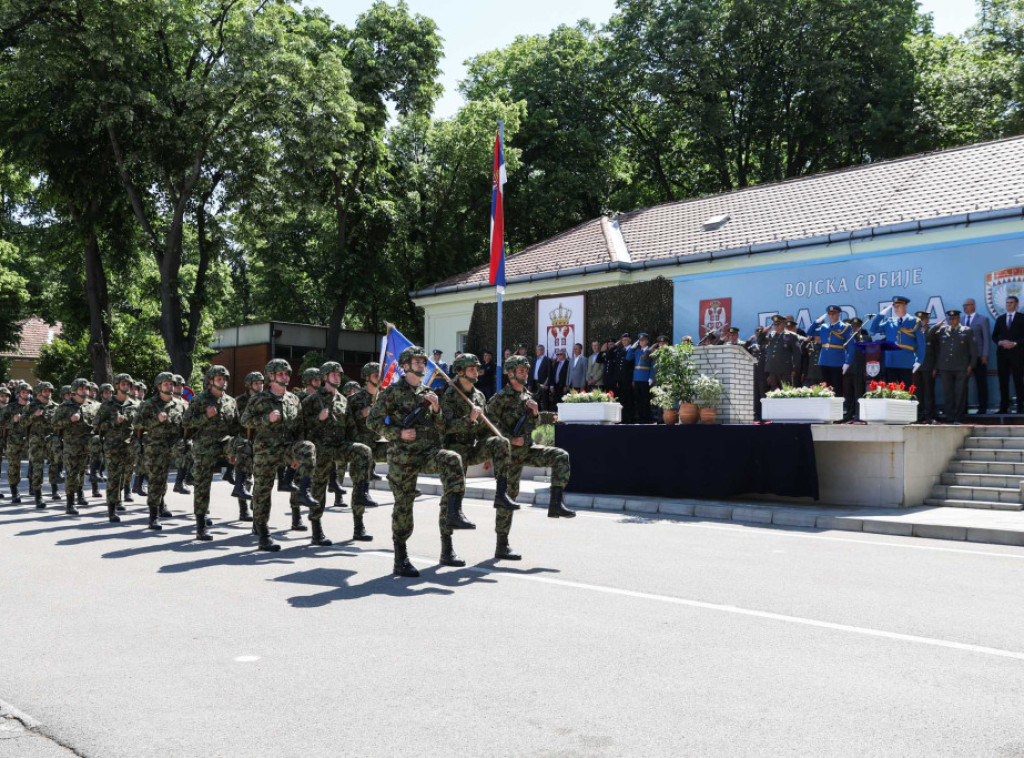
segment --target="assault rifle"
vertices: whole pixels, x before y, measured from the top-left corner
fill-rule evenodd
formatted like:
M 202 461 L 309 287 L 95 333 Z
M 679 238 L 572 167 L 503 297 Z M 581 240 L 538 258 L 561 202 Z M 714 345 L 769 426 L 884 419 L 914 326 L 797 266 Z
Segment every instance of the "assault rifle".
M 517 421 L 513 428 L 511 438 L 515 438 L 523 436 L 523 430 L 531 414 L 530 413 L 529 409 L 526 409 Z
M 414 428 L 421 420 L 426 411 L 427 407 L 431 405 L 429 401 L 424 399 L 415 409 L 404 417 L 400 424 L 401 428 L 406 429 Z

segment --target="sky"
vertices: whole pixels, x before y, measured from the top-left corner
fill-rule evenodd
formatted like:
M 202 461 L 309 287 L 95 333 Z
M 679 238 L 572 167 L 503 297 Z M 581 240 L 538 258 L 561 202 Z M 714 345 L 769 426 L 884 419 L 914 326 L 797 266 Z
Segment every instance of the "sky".
M 581 18 L 587 18 L 599 26 L 603 25 L 615 11 L 615 0 L 519 0 L 515 2 L 492 0 L 406 0 L 411 11 L 433 18 L 444 41 L 444 53 L 442 82 L 445 91 L 435 108 L 435 117 L 453 116 L 463 102 L 457 90 L 459 81 L 465 77 L 464 61 L 480 53 L 506 46 L 518 36 L 546 33 L 561 24 L 573 24 Z M 936 32 L 960 34 L 975 21 L 975 4 L 969 0 L 920 0 L 921 9 L 933 14 Z M 336 23 L 352 25 L 359 14 L 371 5 L 370 0 L 303 0 L 306 6 L 321 6 Z

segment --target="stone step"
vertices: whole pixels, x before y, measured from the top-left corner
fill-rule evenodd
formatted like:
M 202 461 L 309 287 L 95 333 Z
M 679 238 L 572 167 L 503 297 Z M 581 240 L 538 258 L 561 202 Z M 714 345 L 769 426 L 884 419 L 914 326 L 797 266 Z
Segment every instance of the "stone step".
M 1024 463 L 1024 450 L 1016 450 L 992 448 L 960 448 L 954 456 L 954 460 L 961 461 L 995 462 L 1014 463 Z
M 1024 509 L 1024 505 L 998 502 L 967 500 L 955 500 L 931 497 L 924 500 L 924 504 L 929 506 L 944 507 L 954 507 L 978 509 L 998 510 L 1009 511 L 1020 511 Z
M 1019 437 L 999 436 L 970 436 L 965 441 L 965 448 L 970 449 L 995 449 L 1018 450 L 1024 450 L 1024 436 Z
M 931 498 L 965 501 L 999 502 L 1013 504 L 1020 506 L 1020 488 L 978 487 L 938 484 L 933 486 Z
M 988 425 L 984 426 L 975 426 L 972 432 L 972 437 L 1024 437 L 1024 425 Z
M 1009 488 L 1019 490 L 1024 476 L 1018 476 L 1002 474 L 969 472 L 948 472 L 941 474 L 940 480 L 942 485 L 973 487 Z
M 1024 478 L 1024 463 L 989 461 L 975 461 L 951 460 L 947 468 L 947 473 L 954 473 L 995 474 L 1020 477 Z

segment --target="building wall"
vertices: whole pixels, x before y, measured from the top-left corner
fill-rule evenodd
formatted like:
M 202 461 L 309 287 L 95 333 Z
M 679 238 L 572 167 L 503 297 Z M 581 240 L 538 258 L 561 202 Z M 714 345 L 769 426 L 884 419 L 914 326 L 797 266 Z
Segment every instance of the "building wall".
M 269 343 L 253 345 L 248 345 L 237 348 L 233 347 L 225 348 L 210 358 L 210 363 L 225 366 L 230 372 L 229 392 L 236 396 L 244 390 L 244 379 L 247 374 L 254 371 L 262 374 L 269 359 Z
M 16 379 L 25 381 L 34 386 L 38 380 L 34 372 L 36 362 L 35 359 L 17 358 L 11 358 L 10 379 Z

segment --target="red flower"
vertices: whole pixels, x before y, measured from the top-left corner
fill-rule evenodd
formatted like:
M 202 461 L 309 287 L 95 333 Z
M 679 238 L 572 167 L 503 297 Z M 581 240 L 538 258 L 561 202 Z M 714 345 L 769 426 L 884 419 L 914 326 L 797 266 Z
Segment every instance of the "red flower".
M 910 394 L 914 394 L 916 388 L 915 385 L 911 385 L 909 388 L 909 392 Z
M 878 382 L 874 381 L 871 381 L 869 387 L 870 391 L 875 391 L 878 387 Z
M 609 390 L 607 394 L 611 397 L 615 397 L 614 392 Z
M 905 384 L 902 382 L 900 382 L 898 388 L 901 390 L 905 390 Z

